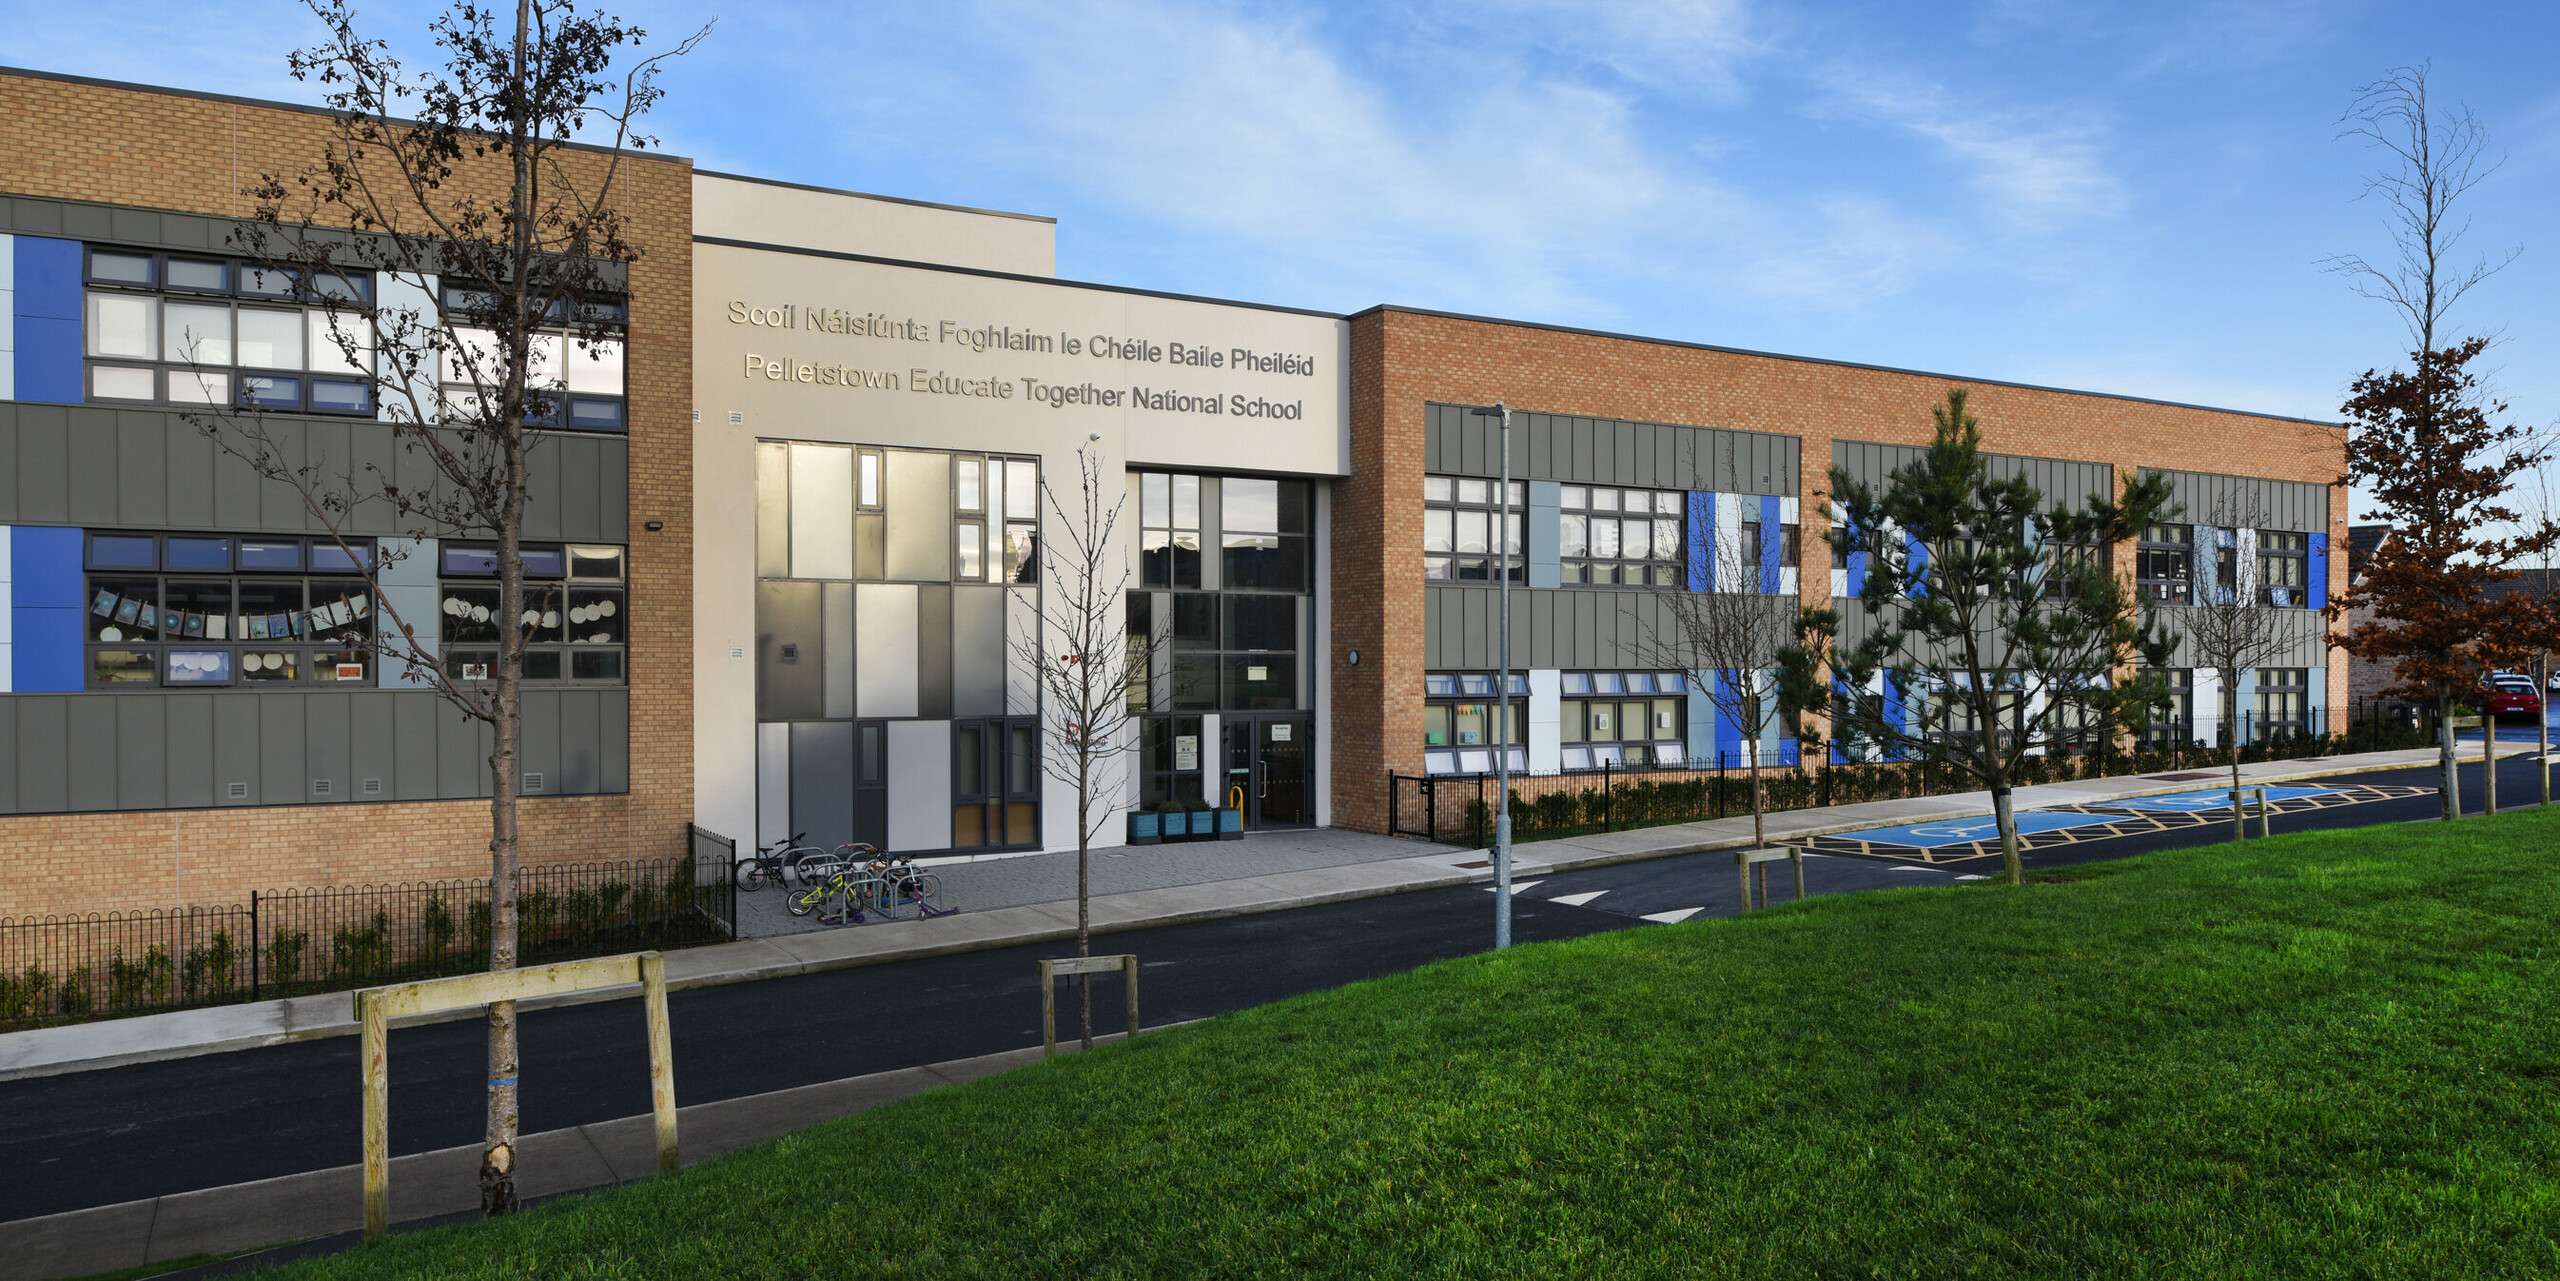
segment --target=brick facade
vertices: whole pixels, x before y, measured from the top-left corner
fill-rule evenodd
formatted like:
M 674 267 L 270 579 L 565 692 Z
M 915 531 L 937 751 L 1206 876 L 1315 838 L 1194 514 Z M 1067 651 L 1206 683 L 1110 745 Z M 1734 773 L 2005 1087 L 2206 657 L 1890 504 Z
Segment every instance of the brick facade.
M 628 795 L 527 799 L 521 803 L 528 862 L 677 857 L 684 853 L 693 795 L 691 632 L 691 167 L 681 159 L 649 156 L 626 159 L 616 200 L 642 257 L 631 267 L 628 359 L 631 709 Z M 254 888 L 486 875 L 488 807 L 477 801 L 0 817 L 0 916 L 227 901 Z M 185 93 L 21 74 L 0 75 L 0 192 L 227 217 L 251 212 L 247 190 L 268 172 L 291 176 L 316 162 L 333 133 L 325 113 Z M 603 172 L 603 155 L 562 153 L 565 176 L 592 187 Z M 478 194 L 493 194 L 505 171 L 495 167 L 478 177 Z M 475 175 L 465 172 L 450 190 L 471 190 Z
M 1384 831 L 1387 776 L 1422 772 L 1423 663 L 1422 488 L 1426 403 L 1506 404 L 1520 410 L 1778 433 L 1800 437 L 1805 526 L 1800 582 L 1807 604 L 1828 603 L 1830 561 L 1817 496 L 1827 489 L 1833 439 L 1924 445 L 1949 386 L 1967 386 L 1988 449 L 2000 453 L 2109 463 L 2121 479 L 2146 466 L 2330 485 L 2330 595 L 2344 591 L 2347 572 L 2343 440 L 2336 428 L 2300 420 L 1926 375 L 1380 307 L 1352 318 L 1353 476 L 1338 488 L 1335 507 L 1334 820 L 1340 827 Z M 2344 722 L 2348 673 L 2343 654 L 2332 650 L 2325 698 L 2331 725 Z M 2116 572 L 2132 574 L 2134 548 L 2116 548 Z M 1344 656 L 1356 648 L 1363 658 L 1355 669 Z

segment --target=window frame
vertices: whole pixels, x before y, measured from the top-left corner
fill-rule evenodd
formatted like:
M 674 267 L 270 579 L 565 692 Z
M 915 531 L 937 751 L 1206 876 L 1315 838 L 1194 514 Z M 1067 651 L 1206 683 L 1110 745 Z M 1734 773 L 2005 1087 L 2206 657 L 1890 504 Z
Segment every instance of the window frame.
M 2163 522 L 2149 525 L 2139 537 L 2136 550 L 2136 591 L 2159 603 L 2182 606 L 2195 604 L 2195 573 L 2196 561 L 2195 525 Z M 2159 537 L 2160 531 L 2184 530 L 2184 539 Z M 2183 572 L 2174 572 L 2180 569 L 2179 558 L 2183 558 Z
M 555 594 L 559 622 L 536 622 L 555 635 L 529 642 L 524 680 L 544 687 L 604 688 L 631 684 L 632 596 L 631 550 L 628 544 L 545 542 L 520 543 L 520 551 L 528 558 L 526 581 L 529 603 L 543 603 L 536 593 Z M 484 639 L 455 637 L 456 604 L 475 609 L 477 596 L 494 590 L 498 572 L 493 562 L 484 570 L 456 557 L 495 556 L 496 543 L 456 538 L 440 542 L 437 549 L 438 663 L 448 679 L 467 685 L 492 680 L 502 651 L 503 634 Z M 620 620 L 612 626 L 612 640 L 575 640 L 569 628 L 591 625 L 599 605 L 611 605 L 602 617 Z M 583 658 L 611 659 L 611 674 L 577 674 Z M 580 571 L 582 561 L 588 564 L 609 560 L 617 565 L 613 576 Z M 540 564 L 533 559 L 557 556 L 556 564 Z M 591 612 L 585 621 L 575 617 L 582 608 Z
M 1527 583 L 1525 526 L 1528 516 L 1527 481 L 1512 480 L 1507 538 L 1495 538 L 1496 527 L 1505 523 L 1499 479 L 1434 473 L 1424 477 L 1422 575 L 1426 582 L 1498 583 L 1503 575 L 1495 572 L 1508 543 L 1508 576 L 1515 585 Z M 1482 552 L 1459 551 L 1459 529 L 1469 513 L 1483 517 L 1486 544 Z M 1446 548 L 1434 549 L 1434 525 L 1445 521 L 1448 532 Z M 1467 498 L 1468 486 L 1480 486 L 1479 497 Z
M 373 270 L 345 270 L 333 277 L 346 283 L 351 293 L 335 307 L 297 273 L 277 271 L 287 279 L 282 291 L 253 290 L 247 281 L 273 271 L 236 256 L 126 247 L 99 242 L 82 242 L 82 346 L 84 403 L 131 406 L 230 407 L 368 421 L 378 415 L 374 375 L 321 365 L 310 336 L 314 321 L 325 316 L 332 327 L 355 323 L 368 331 L 364 351 L 379 360 L 379 337 L 368 314 L 379 287 Z M 167 310 L 171 306 L 222 307 L 231 315 L 227 359 L 216 363 L 178 358 L 166 348 Z M 242 309 L 264 312 L 290 310 L 297 318 L 299 363 L 294 367 L 246 361 L 239 336 Z M 98 304 L 115 297 L 150 301 L 149 356 L 99 353 Z M 168 284 L 170 262 L 220 266 L 224 283 L 220 288 Z M 101 375 L 121 371 L 148 372 L 151 394 L 141 397 L 103 395 L 99 390 Z M 174 396 L 170 391 L 183 376 L 219 376 L 226 381 L 220 400 Z M 100 257 L 141 259 L 151 263 L 148 283 L 99 274 Z M 289 401 L 247 395 L 253 379 L 269 387 L 289 379 L 294 389 Z M 357 403 L 331 403 L 322 397 L 325 390 L 353 396 Z
M 1558 541 L 1561 584 L 1568 586 L 1618 587 L 1649 590 L 1684 589 L 1687 584 L 1687 492 L 1649 487 L 1576 483 L 1559 486 Z M 1623 523 L 1633 518 L 1624 502 L 1627 494 L 1646 495 L 1645 521 L 1649 524 L 1647 557 L 1597 556 L 1594 520 L 1605 519 L 1619 524 L 1623 549 Z M 1660 555 L 1664 527 L 1668 525 L 1674 553 L 1667 557 Z M 1597 507 L 1592 496 L 1604 491 L 1611 494 L 1615 507 Z M 1583 536 L 1577 541 L 1568 537 L 1573 520 L 1583 521 Z M 1759 582 L 1756 558 L 1748 580 L 1756 586 Z M 1640 576 L 1643 581 L 1627 581 L 1630 572 Z M 1583 550 L 1578 553 L 1570 549 L 1578 544 Z

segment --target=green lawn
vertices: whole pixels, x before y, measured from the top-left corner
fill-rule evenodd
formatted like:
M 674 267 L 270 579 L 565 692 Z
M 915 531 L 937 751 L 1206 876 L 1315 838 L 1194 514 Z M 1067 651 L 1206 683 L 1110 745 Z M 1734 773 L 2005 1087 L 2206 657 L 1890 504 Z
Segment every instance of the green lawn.
M 423 1231 L 292 1274 L 533 1277 L 1006 1276 L 2459 1277 L 2560 1275 L 2560 957 L 2560 813 L 2531 811 L 2485 820 L 2285 837 L 2098 866 L 2013 891 L 1993 885 L 1841 896 L 1738 920 L 1649 928 L 1467 960 L 1262 1008 L 883 1109 L 653 1182 L 557 1203 L 501 1224 Z

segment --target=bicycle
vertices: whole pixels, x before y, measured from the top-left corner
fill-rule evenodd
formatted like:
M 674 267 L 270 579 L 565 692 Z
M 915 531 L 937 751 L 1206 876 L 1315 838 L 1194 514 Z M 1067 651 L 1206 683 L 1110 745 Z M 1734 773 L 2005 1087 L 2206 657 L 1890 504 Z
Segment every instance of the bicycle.
M 877 893 L 874 879 L 861 873 L 855 864 L 843 863 L 835 866 L 790 896 L 785 909 L 793 916 L 806 916 L 818 911 L 820 923 L 829 925 L 858 924 L 867 920 L 864 905 L 873 901 Z M 831 899 L 841 901 L 840 911 L 829 913 L 822 911 Z
M 901 909 L 912 906 L 921 920 L 953 914 L 957 909 L 942 906 L 942 885 L 938 874 L 930 871 L 919 872 L 913 867 L 913 854 L 889 854 L 874 859 L 866 869 L 879 888 L 875 906 L 884 918 L 895 919 Z
M 798 843 L 806 836 L 803 831 L 765 846 L 758 847 L 748 859 L 738 861 L 733 866 L 733 878 L 739 890 L 752 892 L 763 889 L 767 885 L 783 885 L 798 857 L 814 852 Z

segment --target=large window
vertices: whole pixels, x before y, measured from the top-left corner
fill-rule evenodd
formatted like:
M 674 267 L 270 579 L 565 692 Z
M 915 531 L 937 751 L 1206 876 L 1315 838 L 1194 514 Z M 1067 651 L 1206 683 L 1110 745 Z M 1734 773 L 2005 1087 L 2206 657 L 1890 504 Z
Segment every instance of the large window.
M 1311 488 L 1305 481 L 1226 477 L 1220 481 L 1220 516 L 1222 548 L 1222 588 L 1231 591 L 1266 591 L 1298 593 L 1312 591 Z
M 1527 770 L 1525 743 L 1529 690 L 1525 674 L 1511 675 L 1509 733 L 1503 734 L 1496 675 L 1486 673 L 1427 673 L 1425 677 L 1425 764 L 1428 773 L 1483 773 L 1495 770 L 1494 752 L 1501 743 L 1508 743 L 1513 771 Z
M 2154 524 L 2147 527 L 2137 546 L 2137 590 L 2160 602 L 2179 605 L 2193 604 L 2194 552 L 2193 527 L 2181 524 Z
M 1668 587 L 1683 585 L 1683 523 L 1687 500 L 1682 492 L 1566 485 L 1560 491 L 1559 542 L 1563 583 Z M 1759 562 L 1756 544 L 1745 552 L 1747 563 Z
M 91 246 L 86 255 L 85 340 L 87 399 L 94 402 L 252 408 L 265 411 L 370 416 L 374 414 L 374 335 L 361 310 L 373 300 L 374 276 L 360 271 L 308 277 L 221 257 L 169 254 Z M 332 299 L 348 304 L 333 318 L 325 304 Z
M 1146 682 L 1154 699 L 1169 700 L 1160 710 L 1292 710 L 1301 706 L 1298 672 L 1301 597 L 1293 595 L 1183 592 L 1175 593 L 1133 593 L 1128 601 L 1130 644 L 1170 647 L 1169 683 Z M 1140 697 L 1133 688 L 1131 703 L 1137 705 Z M 1133 670 L 1133 687 L 1141 682 Z
M 1425 476 L 1425 579 L 1460 581 L 1495 581 L 1505 553 L 1509 558 L 1509 576 L 1515 584 L 1527 581 L 1522 536 L 1526 514 L 1526 482 L 1511 482 L 1507 535 L 1498 547 L 1494 531 L 1504 526 L 1500 482 L 1478 478 Z
M 624 682 L 628 629 L 626 549 L 614 546 L 531 544 L 522 546 L 526 577 L 524 606 L 518 624 L 528 639 L 523 676 L 530 681 Z M 448 541 L 440 545 L 441 657 L 448 677 L 462 681 L 493 680 L 503 635 L 496 545 Z
M 2257 531 L 2258 596 L 2261 603 L 2278 607 L 2304 607 L 2308 605 L 2308 535 L 2300 532 Z
M 143 685 L 200 688 L 256 683 L 320 681 L 371 684 L 375 673 L 365 643 L 373 636 L 375 608 L 359 559 L 370 560 L 370 545 L 359 544 L 353 555 L 330 540 L 178 534 L 95 533 L 88 536 L 85 633 L 88 684 L 95 689 Z
M 1563 768 L 1569 771 L 1604 767 L 1680 767 L 1686 764 L 1686 677 L 1676 673 L 1627 672 L 1567 673 L 1561 676 L 1560 729 Z
M 528 400 L 529 420 L 540 426 L 591 431 L 627 431 L 625 344 L 621 337 L 607 336 L 586 340 L 561 303 L 531 335 L 533 394 Z M 446 288 L 441 302 L 452 322 L 456 344 L 441 361 L 444 400 L 449 414 L 474 415 L 481 390 L 498 386 L 502 366 L 495 331 L 489 327 L 497 302 L 484 291 Z M 627 304 L 618 299 L 599 299 L 588 303 L 586 323 L 619 334 L 627 320 Z
M 1035 719 L 956 720 L 953 725 L 953 849 L 1038 847 L 1039 727 Z
M 2286 668 L 2260 668 L 2257 672 L 2257 722 L 2252 737 L 2261 740 L 2275 733 L 2302 734 L 2307 730 L 2308 669 Z
M 2165 679 L 2171 702 L 2166 712 L 2155 709 L 2149 731 L 2144 740 L 2146 745 L 2156 748 L 2180 747 L 2196 741 L 2194 722 L 2193 669 L 2162 669 L 2160 673 Z
M 1194 474 L 1142 473 L 1141 478 L 1141 581 L 1146 587 L 1197 588 L 1201 585 L 1200 478 Z

